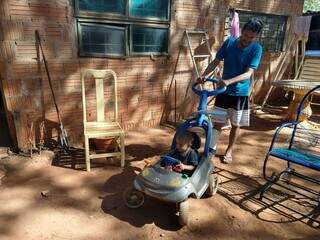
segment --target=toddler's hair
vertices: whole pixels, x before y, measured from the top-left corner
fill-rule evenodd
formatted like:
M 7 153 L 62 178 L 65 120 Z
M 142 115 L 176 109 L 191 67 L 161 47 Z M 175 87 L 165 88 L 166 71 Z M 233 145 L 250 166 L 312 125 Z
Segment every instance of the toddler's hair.
M 187 144 L 191 145 L 193 142 L 193 138 L 194 138 L 192 133 L 188 131 L 179 131 L 181 132 L 177 132 L 176 137 L 176 139 L 178 139 L 184 143 Z

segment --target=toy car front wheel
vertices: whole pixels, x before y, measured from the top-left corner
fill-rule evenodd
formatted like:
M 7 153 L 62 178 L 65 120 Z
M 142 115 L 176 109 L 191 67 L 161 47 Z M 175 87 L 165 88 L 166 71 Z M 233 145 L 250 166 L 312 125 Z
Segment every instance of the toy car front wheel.
M 179 223 L 181 226 L 185 226 L 188 225 L 189 219 L 189 203 L 188 199 L 180 203 L 179 204 Z
M 206 193 L 208 196 L 212 196 L 217 193 L 218 188 L 219 180 L 218 182 L 218 177 L 214 174 L 210 174 L 209 179 L 209 183 L 208 187 L 206 191 Z
M 124 191 L 123 198 L 126 206 L 130 208 L 137 208 L 141 207 L 144 203 L 144 200 L 145 198 L 143 193 L 133 188 L 129 188 Z

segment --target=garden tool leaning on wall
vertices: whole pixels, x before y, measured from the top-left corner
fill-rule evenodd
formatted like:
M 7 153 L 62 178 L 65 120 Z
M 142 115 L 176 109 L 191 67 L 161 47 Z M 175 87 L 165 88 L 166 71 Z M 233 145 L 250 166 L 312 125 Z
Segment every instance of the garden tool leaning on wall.
M 60 127 L 59 142 L 60 146 L 65 150 L 68 150 L 69 148 L 69 144 L 66 131 L 62 123 L 60 113 L 57 104 L 55 96 L 52 85 L 51 78 L 49 72 L 47 63 L 42 46 L 39 33 L 37 29 L 35 32 L 36 37 L 36 41 L 37 41 L 40 47 L 41 52 L 47 75 L 52 96 L 56 110 Z

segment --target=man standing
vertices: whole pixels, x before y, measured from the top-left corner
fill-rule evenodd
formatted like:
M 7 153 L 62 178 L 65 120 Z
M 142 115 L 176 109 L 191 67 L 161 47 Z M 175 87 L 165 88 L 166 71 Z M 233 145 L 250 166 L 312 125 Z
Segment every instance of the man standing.
M 215 103 L 214 111 L 225 112 L 226 117 L 225 121 L 230 120 L 232 126 L 229 138 L 229 143 L 223 158 L 224 163 L 232 163 L 232 155 L 234 146 L 240 131 L 240 127 L 245 126 L 249 126 L 250 115 L 249 110 L 250 82 L 250 78 L 259 65 L 262 53 L 262 48 L 260 44 L 254 41 L 263 28 L 263 24 L 260 20 L 253 18 L 248 21 L 243 27 L 241 31 L 241 36 L 237 38 L 231 36 L 226 40 L 218 51 L 214 60 L 207 67 L 202 76 L 205 77 L 211 74 L 216 68 L 220 61 L 224 60 L 224 69 L 222 78 L 218 84 L 218 87 L 226 86 L 227 88 L 226 92 L 217 96 Z M 221 129 L 225 122 L 214 122 L 211 144 L 211 151 L 215 152 L 220 135 Z M 202 78 L 197 81 L 203 82 Z

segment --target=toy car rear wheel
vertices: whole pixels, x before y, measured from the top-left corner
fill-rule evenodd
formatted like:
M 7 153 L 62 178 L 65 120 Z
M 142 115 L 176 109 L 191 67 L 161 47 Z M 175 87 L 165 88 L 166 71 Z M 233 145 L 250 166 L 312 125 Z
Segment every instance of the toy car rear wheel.
M 209 184 L 207 190 L 206 189 L 206 193 L 208 196 L 212 196 L 217 193 L 219 181 L 217 176 L 214 174 L 210 174 L 209 179 Z
M 125 204 L 128 208 L 137 208 L 141 207 L 144 203 L 145 198 L 143 193 L 133 188 L 129 188 L 125 190 L 123 194 L 123 197 Z
M 179 223 L 181 226 L 185 226 L 188 225 L 189 219 L 189 203 L 188 199 L 180 203 L 179 204 Z

